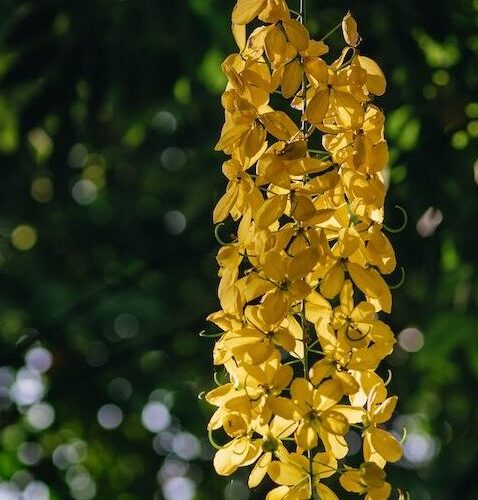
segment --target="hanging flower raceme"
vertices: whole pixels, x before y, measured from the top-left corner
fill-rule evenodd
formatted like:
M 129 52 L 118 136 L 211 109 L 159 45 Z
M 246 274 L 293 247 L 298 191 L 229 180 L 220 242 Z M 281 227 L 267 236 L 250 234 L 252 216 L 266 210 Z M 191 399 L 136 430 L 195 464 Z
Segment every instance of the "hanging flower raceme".
M 332 483 L 368 499 L 388 499 L 393 489 L 386 480 L 385 465 L 401 459 L 401 445 L 386 428 L 398 399 L 387 395 L 386 383 L 375 372 L 381 361 L 392 352 L 395 339 L 391 330 L 377 314 L 391 311 L 392 295 L 383 275 L 392 273 L 396 266 L 394 251 L 383 231 L 384 183 L 382 171 L 388 164 L 388 150 L 384 135 L 384 116 L 374 99 L 385 92 L 386 80 L 377 63 L 359 53 L 360 38 L 354 18 L 348 12 L 341 23 L 346 48 L 328 62 L 329 49 L 324 40 L 312 40 L 305 26 L 304 12 L 289 10 L 284 0 L 238 0 L 232 13 L 233 31 L 239 52 L 228 57 L 222 67 L 229 81 L 222 97 L 226 121 L 216 148 L 229 156 L 222 168 L 228 181 L 226 191 L 217 204 L 213 218 L 218 228 L 229 218 L 236 227 L 230 242 L 223 242 L 218 252 L 220 309 L 207 318 L 221 329 L 214 350 L 214 364 L 222 368 L 217 387 L 206 395 L 207 401 L 217 408 L 209 424 L 209 433 L 217 451 L 213 464 L 220 475 L 230 475 L 241 467 L 250 467 L 249 488 L 256 488 L 267 475 L 275 485 L 267 494 L 266 500 L 337 499 L 343 493 L 332 491 Z M 346 435 L 353 427 L 363 438 L 363 462 L 358 468 L 347 465 L 348 447 Z M 220 446 L 212 435 L 222 433 Z

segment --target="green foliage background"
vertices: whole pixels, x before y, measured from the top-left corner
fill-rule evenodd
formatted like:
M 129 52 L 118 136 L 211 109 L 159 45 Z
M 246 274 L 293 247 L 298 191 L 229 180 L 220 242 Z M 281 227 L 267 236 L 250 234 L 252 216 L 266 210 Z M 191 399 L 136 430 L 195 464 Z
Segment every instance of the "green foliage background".
M 52 499 L 195 499 L 262 500 L 264 492 L 246 493 L 240 473 L 234 480 L 215 477 L 211 469 L 211 452 L 203 431 L 211 411 L 196 395 L 212 386 L 211 341 L 198 338 L 207 314 L 217 308 L 215 250 L 211 212 L 226 183 L 219 172 L 222 156 L 212 151 L 223 121 L 219 98 L 224 83 L 219 64 L 234 48 L 228 26 L 232 0 L 139 0 L 2 0 L 0 8 L 0 498 L 10 500 L 21 490 L 48 491 Z M 399 347 L 382 368 L 394 370 L 390 389 L 401 397 L 395 429 L 408 428 L 410 459 L 389 468 L 394 483 L 410 490 L 412 500 L 477 499 L 476 474 L 478 467 L 478 281 L 477 277 L 478 87 L 478 0 L 397 0 L 358 2 L 309 0 L 309 26 L 320 39 L 351 7 L 364 39 L 361 50 L 379 62 L 389 79 L 388 93 L 379 102 L 388 116 L 387 129 L 392 154 L 387 216 L 389 226 L 401 225 L 401 213 L 393 208 L 397 203 L 407 209 L 410 219 L 407 229 L 391 238 L 407 275 L 405 285 L 394 293 L 394 309 L 389 321 L 397 333 L 412 325 L 424 333 L 424 347 L 412 354 Z M 28 352 L 40 346 L 52 352 L 52 367 L 40 377 L 24 371 Z M 145 429 L 140 416 L 148 403 L 172 414 L 170 424 L 158 433 Z M 46 390 L 42 402 L 20 403 L 14 392 L 29 375 Z M 12 232 L 22 223 L 34 227 L 39 238 L 31 250 L 21 251 L 12 244 Z M 441 211 L 444 219 L 428 237 L 420 236 L 415 226 L 430 206 Z M 105 403 L 117 418 L 122 411 L 119 427 L 108 430 L 99 425 L 97 414 Z M 32 407 L 56 418 L 41 430 Z M 337 51 L 340 34 L 330 40 Z

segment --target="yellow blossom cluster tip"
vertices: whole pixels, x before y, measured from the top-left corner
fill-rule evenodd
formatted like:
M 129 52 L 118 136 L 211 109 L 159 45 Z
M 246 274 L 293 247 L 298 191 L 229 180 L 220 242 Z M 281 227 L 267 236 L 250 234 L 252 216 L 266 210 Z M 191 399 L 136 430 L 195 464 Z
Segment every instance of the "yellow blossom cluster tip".
M 312 40 L 304 23 L 304 12 L 289 10 L 285 0 L 237 0 L 232 16 L 233 32 L 239 51 L 227 57 L 222 66 L 229 82 L 221 98 L 226 118 L 216 149 L 229 155 L 222 168 L 228 180 L 226 192 L 219 200 L 213 214 L 215 224 L 234 227 L 234 236 L 218 250 L 220 310 L 207 318 L 222 330 L 214 347 L 214 364 L 223 367 L 226 381 L 207 394 L 206 400 L 217 408 L 207 428 L 217 449 L 213 463 L 218 474 L 228 476 L 243 466 L 251 466 L 248 485 L 255 489 L 267 475 L 274 484 L 265 500 L 339 499 L 331 484 L 373 500 L 386 500 L 392 493 L 383 467 L 401 458 L 401 443 L 382 426 L 391 418 L 398 398 L 387 395 L 386 383 L 375 371 L 382 360 L 391 353 L 396 339 L 388 325 L 378 318 L 379 311 L 391 312 L 391 290 L 381 275 L 392 273 L 396 266 L 394 251 L 383 231 L 384 180 L 381 172 L 388 163 L 388 150 L 384 135 L 384 115 L 373 99 L 385 93 L 386 81 L 379 66 L 356 49 L 361 41 L 354 18 L 348 12 L 337 28 L 342 28 L 346 47 L 333 62 L 325 62 L 329 49 L 324 40 Z M 363 440 L 363 463 L 356 468 L 347 464 L 349 448 L 346 436 L 353 429 Z M 223 439 L 211 435 L 219 430 Z

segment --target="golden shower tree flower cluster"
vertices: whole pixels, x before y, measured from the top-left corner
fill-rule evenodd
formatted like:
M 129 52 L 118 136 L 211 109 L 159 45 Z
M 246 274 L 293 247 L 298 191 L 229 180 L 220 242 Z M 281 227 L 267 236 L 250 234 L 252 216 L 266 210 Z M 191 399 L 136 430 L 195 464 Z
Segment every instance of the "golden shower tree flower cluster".
M 326 62 L 329 49 L 324 40 L 312 40 L 304 24 L 304 13 L 291 11 L 284 0 L 238 0 L 232 13 L 233 33 L 240 51 L 227 57 L 222 66 L 229 82 L 222 96 L 226 120 L 216 148 L 231 157 L 222 165 L 229 184 L 215 208 L 213 217 L 218 229 L 229 218 L 236 228 L 231 242 L 223 243 L 218 253 L 220 310 L 208 316 L 221 330 L 214 349 L 214 364 L 223 366 L 227 380 L 205 396 L 217 409 L 209 422 L 210 435 L 221 428 L 228 440 L 218 449 L 213 462 L 217 473 L 227 476 L 244 466 L 251 466 L 248 487 L 257 487 L 267 475 L 276 486 L 267 494 L 266 500 L 339 499 L 326 480 L 334 475 L 344 489 L 374 500 L 388 499 L 392 492 L 384 471 L 385 464 L 401 459 L 401 443 L 381 425 L 390 420 L 398 398 L 388 395 L 385 381 L 375 372 L 380 362 L 391 353 L 395 340 L 390 327 L 377 317 L 380 311 L 391 312 L 391 291 L 382 275 L 391 273 L 396 265 L 394 251 L 383 231 L 385 186 L 382 172 L 388 161 L 388 150 L 384 135 L 384 115 L 373 99 L 385 92 L 386 82 L 379 65 L 356 49 L 360 41 L 355 20 L 348 12 L 341 24 L 346 46 L 335 60 Z M 357 468 L 347 465 L 348 443 L 345 436 L 352 428 L 363 437 L 363 463 Z

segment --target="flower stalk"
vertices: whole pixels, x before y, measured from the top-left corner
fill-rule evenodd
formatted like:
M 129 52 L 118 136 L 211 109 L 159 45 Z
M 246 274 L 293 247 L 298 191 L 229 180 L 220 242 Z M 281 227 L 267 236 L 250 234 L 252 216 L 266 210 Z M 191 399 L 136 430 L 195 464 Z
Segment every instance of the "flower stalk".
M 339 498 L 327 479 L 337 477 L 342 488 L 371 500 L 388 499 L 393 488 L 386 480 L 385 465 L 401 458 L 401 443 L 382 427 L 391 417 L 398 399 L 387 394 L 387 383 L 376 372 L 381 361 L 392 351 L 396 338 L 381 317 L 392 310 L 391 288 L 382 276 L 392 273 L 397 265 L 393 248 L 383 231 L 385 188 L 382 172 L 388 161 L 388 149 L 384 134 L 384 115 L 372 101 L 385 92 L 386 80 L 377 63 L 359 52 L 360 38 L 354 18 L 348 12 L 339 25 L 319 40 L 312 39 L 305 25 L 307 0 L 299 0 L 298 11 L 290 10 L 284 0 L 237 0 L 232 15 L 232 29 L 239 51 L 227 57 L 222 67 L 229 81 L 222 97 L 226 120 L 216 149 L 228 155 L 222 169 L 228 181 L 226 191 L 214 209 L 215 236 L 221 246 L 218 252 L 220 310 L 207 317 L 222 330 L 214 346 L 214 365 L 225 367 L 226 379 L 204 397 L 216 408 L 207 429 L 217 451 L 213 463 L 218 474 L 228 476 L 241 467 L 250 467 L 249 488 L 257 488 L 267 474 L 274 484 L 265 500 L 333 500 Z M 345 436 L 355 428 L 363 438 L 363 461 L 358 469 L 347 465 L 348 447 Z M 331 58 L 325 40 L 341 27 L 345 45 L 341 53 Z M 219 229 L 228 217 L 235 222 L 236 231 L 227 243 L 219 235 Z M 226 445 L 217 445 L 212 434 L 222 433 Z M 249 24 L 257 19 L 263 23 L 253 29 Z

